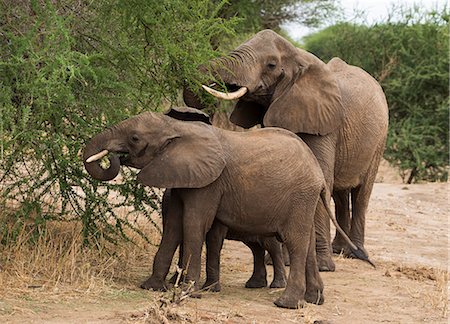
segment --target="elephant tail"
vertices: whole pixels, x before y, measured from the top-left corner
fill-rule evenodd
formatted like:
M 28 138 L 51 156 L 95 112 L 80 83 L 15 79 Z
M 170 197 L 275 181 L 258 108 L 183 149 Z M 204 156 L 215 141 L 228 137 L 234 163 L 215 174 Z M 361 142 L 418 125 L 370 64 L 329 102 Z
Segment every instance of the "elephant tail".
M 375 264 L 369 259 L 367 255 L 356 246 L 350 239 L 345 232 L 340 226 L 337 222 L 330 209 L 329 205 L 327 201 L 326 193 L 326 189 L 323 189 L 320 195 L 323 205 L 324 205 L 328 215 L 335 226 L 336 228 L 343 237 L 348 244 L 354 256 L 359 259 L 365 261 L 371 265 L 375 268 L 376 268 Z

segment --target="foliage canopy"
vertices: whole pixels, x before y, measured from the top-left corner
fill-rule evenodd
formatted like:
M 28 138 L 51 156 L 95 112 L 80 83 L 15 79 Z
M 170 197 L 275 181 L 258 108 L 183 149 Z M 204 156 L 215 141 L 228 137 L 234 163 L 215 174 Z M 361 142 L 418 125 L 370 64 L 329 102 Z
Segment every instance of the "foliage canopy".
M 131 170 L 124 170 L 122 183 L 100 183 L 90 178 L 85 171 L 80 157 L 84 142 L 105 127 L 147 109 L 156 110 L 175 102 L 181 85 L 200 79 L 196 66 L 216 55 L 211 48 L 211 40 L 220 38 L 233 32 L 233 21 L 226 21 L 216 15 L 223 4 L 213 5 L 207 0 L 184 1 L 180 0 L 163 1 L 119 0 L 113 1 L 63 1 L 57 2 L 43 1 L 19 2 L 2 0 L 0 12 L 0 155 L 1 204 L 3 208 L 0 235 L 5 240 L 14 239 L 15 230 L 25 224 L 40 225 L 49 220 L 74 219 L 81 220 L 85 239 L 92 239 L 101 234 L 114 241 L 127 227 L 140 232 L 136 222 L 138 215 L 144 215 L 151 221 L 150 213 L 157 208 L 159 197 L 157 192 L 137 184 Z
M 326 14 L 334 0 L 272 0 L 268 1 L 182 0 L 138 0 L 58 1 L 36 0 L 26 1 L 0 0 L 0 209 L 0 243 L 8 244 L 25 225 L 35 230 L 50 220 L 81 220 L 85 242 L 90 242 L 100 235 L 112 241 L 124 235 L 127 228 L 139 233 L 138 216 L 146 216 L 148 221 L 152 221 L 151 214 L 159 206 L 159 193 L 136 183 L 132 170 L 123 170 L 120 182 L 100 183 L 90 178 L 85 172 L 80 157 L 85 141 L 108 126 L 145 110 L 160 110 L 178 102 L 180 88 L 187 85 L 197 89 L 204 76 L 198 72 L 197 66 L 218 55 L 217 48 L 223 48 L 222 43 L 241 33 L 254 32 L 264 27 L 276 27 L 295 16 L 285 15 L 293 8 L 298 8 L 297 3 Z M 273 12 L 277 17 L 268 24 L 268 12 Z

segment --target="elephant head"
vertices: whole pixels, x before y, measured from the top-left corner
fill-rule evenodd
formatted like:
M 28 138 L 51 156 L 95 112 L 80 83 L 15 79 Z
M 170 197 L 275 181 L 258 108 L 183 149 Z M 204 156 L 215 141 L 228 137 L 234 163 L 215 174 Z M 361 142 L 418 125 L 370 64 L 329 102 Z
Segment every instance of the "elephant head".
M 163 188 L 198 188 L 206 186 L 216 180 L 220 175 L 225 166 L 225 161 L 222 147 L 217 136 L 212 127 L 206 124 L 210 121 L 208 116 L 194 109 L 177 109 L 171 111 L 166 115 L 147 112 L 126 120 L 112 127 L 97 135 L 86 145 L 83 156 L 84 165 L 89 174 L 96 179 L 106 181 L 110 180 L 117 176 L 121 165 L 133 167 L 141 170 L 138 175 L 138 180 L 145 185 Z M 106 169 L 102 168 L 100 159 L 108 155 L 110 166 Z M 192 121 L 180 121 L 179 119 Z
M 270 30 L 263 30 L 231 52 L 229 56 L 220 58 L 211 62 L 212 75 L 226 86 L 228 92 L 224 93 L 207 86 L 202 86 L 206 91 L 221 99 L 238 99 L 230 119 L 234 124 L 247 128 L 259 124 L 284 128 L 297 133 L 319 134 L 324 135 L 334 131 L 342 125 L 344 117 L 344 112 L 341 101 L 341 93 L 336 79 L 326 64 L 310 53 L 297 48 L 281 36 Z M 190 90 L 185 88 L 184 97 L 186 104 L 198 108 L 202 108 L 198 101 Z

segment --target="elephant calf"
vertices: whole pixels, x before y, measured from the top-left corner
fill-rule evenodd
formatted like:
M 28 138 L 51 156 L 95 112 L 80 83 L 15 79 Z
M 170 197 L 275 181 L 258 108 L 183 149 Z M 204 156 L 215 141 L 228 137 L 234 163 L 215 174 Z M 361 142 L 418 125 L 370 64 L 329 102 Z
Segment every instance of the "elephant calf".
M 289 253 L 291 266 L 286 288 L 275 304 L 280 307 L 296 308 L 305 301 L 319 304 L 323 303 L 323 284 L 317 268 L 315 249 L 314 215 L 319 199 L 326 205 L 325 180 L 319 164 L 310 149 L 295 134 L 283 129 L 267 128 L 246 132 L 233 132 L 219 129 L 201 122 L 184 122 L 165 115 L 147 112 L 124 121 L 95 136 L 85 147 L 83 158 L 86 170 L 96 179 L 111 180 L 118 174 L 121 165 L 142 169 L 136 178 L 144 185 L 163 188 L 171 188 L 178 198 L 178 208 L 170 208 L 172 223 L 167 222 L 159 249 L 154 260 L 154 271 L 167 271 L 157 268 L 170 263 L 173 253 L 161 253 L 174 250 L 181 241 L 183 250 L 182 266 L 187 270 L 186 279 L 194 281 L 197 289 L 200 276 L 202 244 L 215 219 L 233 231 L 258 235 L 275 236 L 285 243 Z M 109 169 L 103 169 L 99 161 L 111 151 Z
M 251 249 L 253 255 L 254 265 L 253 273 L 250 279 L 245 284 L 245 288 L 261 288 L 267 286 L 267 274 L 264 262 L 264 254 L 266 249 L 273 260 L 274 274 L 270 288 L 284 288 L 286 285 L 286 276 L 281 243 L 273 236 L 249 235 L 246 233 L 241 233 L 230 230 L 218 220 L 215 220 L 212 225 L 206 236 L 206 281 L 202 288 L 210 291 L 217 292 L 221 291 L 220 278 L 220 254 L 222 247 L 224 238 L 231 240 L 241 241 Z M 175 223 L 172 217 L 182 207 L 180 197 L 170 189 L 167 189 L 163 196 L 162 203 L 163 235 L 173 240 L 178 240 L 182 234 L 175 237 L 170 236 L 173 232 L 166 231 L 167 226 Z M 154 270 L 165 270 L 163 271 L 154 271 L 151 276 L 140 287 L 144 289 L 160 290 L 165 291 L 167 286 L 165 281 L 172 259 L 165 258 L 166 264 L 162 265 L 161 263 L 153 265 Z M 179 241 L 180 251 L 178 266 L 182 268 L 182 241 Z M 168 251 L 162 250 L 160 253 L 173 256 L 174 250 Z M 175 274 L 169 281 L 173 284 L 176 280 L 177 274 Z M 177 225 L 181 229 L 182 224 Z

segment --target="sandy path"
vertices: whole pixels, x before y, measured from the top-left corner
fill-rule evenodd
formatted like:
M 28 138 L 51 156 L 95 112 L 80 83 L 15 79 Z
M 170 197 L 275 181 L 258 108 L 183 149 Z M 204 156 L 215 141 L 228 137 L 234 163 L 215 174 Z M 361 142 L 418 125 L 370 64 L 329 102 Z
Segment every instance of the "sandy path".
M 252 264 L 249 251 L 242 243 L 227 241 L 223 250 L 222 293 L 206 293 L 202 299 L 191 299 L 179 306 L 167 309 L 166 317 L 177 322 L 190 321 L 197 323 L 312 323 L 317 320 L 326 323 L 417 323 L 422 322 L 447 323 L 448 283 L 447 275 L 449 244 L 448 239 L 449 185 L 440 183 L 411 185 L 393 184 L 376 184 L 369 208 L 366 235 L 366 247 L 377 266 L 377 270 L 360 261 L 335 257 L 337 272 L 321 274 L 325 285 L 325 304 L 321 306 L 310 305 L 298 310 L 286 310 L 275 307 L 272 302 L 281 294 L 281 290 L 262 289 L 250 290 L 243 287 L 251 273 Z M 20 301 L 16 299 L 0 301 L 0 322 L 105 323 L 124 323 L 159 322 L 163 319 L 156 320 L 152 310 L 161 293 L 140 291 L 136 286 L 128 286 L 118 291 L 111 291 L 98 298 L 46 299 L 37 294 L 35 299 Z

